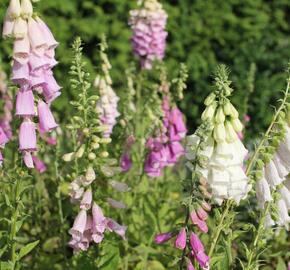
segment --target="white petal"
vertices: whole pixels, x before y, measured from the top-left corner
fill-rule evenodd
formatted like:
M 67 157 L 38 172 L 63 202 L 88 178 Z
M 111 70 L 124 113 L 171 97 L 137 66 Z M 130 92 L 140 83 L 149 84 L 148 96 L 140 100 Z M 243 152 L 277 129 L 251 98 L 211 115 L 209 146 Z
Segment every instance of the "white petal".
M 283 181 L 283 180 L 279 175 L 276 167 L 273 161 L 270 161 L 265 167 L 265 177 L 268 182 L 270 185 L 270 186 L 274 187 L 282 183 Z

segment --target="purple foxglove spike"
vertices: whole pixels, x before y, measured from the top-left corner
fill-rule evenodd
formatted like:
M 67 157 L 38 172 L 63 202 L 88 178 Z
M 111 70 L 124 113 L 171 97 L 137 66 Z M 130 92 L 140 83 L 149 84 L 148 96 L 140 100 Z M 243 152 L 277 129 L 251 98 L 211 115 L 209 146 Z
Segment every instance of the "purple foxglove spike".
M 162 244 L 170 240 L 173 236 L 174 235 L 170 232 L 166 233 L 162 233 L 155 236 L 154 241 L 157 244 Z
M 34 168 L 34 165 L 32 156 L 30 152 L 24 151 L 23 154 L 23 159 L 25 164 L 27 168 Z
M 11 79 L 15 84 L 19 84 L 21 85 L 29 83 L 30 79 L 29 71 L 29 67 L 28 64 L 25 64 L 23 65 L 16 61 L 14 61 L 12 72 L 12 76 Z
M 20 90 L 17 95 L 16 102 L 16 115 L 18 116 L 25 117 L 34 116 L 36 115 L 34 103 L 34 98 L 33 93 L 31 90 L 27 91 L 22 91 Z
M 185 228 L 182 228 L 177 236 L 175 243 L 175 247 L 179 249 L 184 250 L 186 246 L 187 237 L 186 230 Z
M 125 226 L 123 226 L 119 224 L 115 221 L 112 219 L 108 218 L 106 219 L 107 221 L 107 229 L 112 232 L 112 231 L 114 232 L 123 238 L 123 240 L 126 240 L 126 236 L 125 235 L 127 227 Z
M 38 24 L 40 29 L 41 29 L 45 40 L 48 47 L 48 50 L 54 50 L 59 44 L 55 39 L 52 33 L 47 25 L 38 17 L 37 16 L 36 20 Z
M 131 169 L 132 165 L 132 161 L 130 156 L 129 153 L 125 152 L 121 157 L 121 162 L 120 160 L 121 165 L 120 163 L 123 172 L 127 172 Z
M 54 129 L 58 126 L 56 123 L 52 113 L 51 112 L 49 107 L 45 102 L 41 101 L 40 101 L 38 105 L 39 126 L 39 127 L 42 133 L 44 132 L 48 132 Z
M 43 35 L 43 33 L 38 24 L 33 18 L 29 18 L 28 21 L 28 34 L 30 42 L 32 49 L 33 52 L 38 55 L 43 55 L 45 50 L 47 47 L 46 41 Z
M 192 232 L 190 236 L 190 242 L 192 249 L 195 254 L 197 254 L 201 252 L 204 252 L 204 247 L 201 241 L 198 236 L 194 233 Z
M 3 146 L 9 141 L 9 139 L 6 134 L 2 128 L 1 126 L 0 129 L 0 146 L 4 147 Z
M 44 162 L 37 157 L 36 156 L 32 156 L 33 162 L 37 171 L 40 173 L 44 173 L 47 169 L 47 168 Z
M 13 56 L 14 59 L 21 64 L 27 64 L 29 59 L 30 50 L 30 46 L 28 37 L 27 36 L 22 39 L 17 39 L 14 41 Z
M 87 212 L 85 210 L 81 210 L 77 216 L 74 222 L 73 227 L 69 230 L 69 234 L 72 235 L 73 239 L 80 241 L 82 237 L 86 227 L 87 216 Z
M 85 210 L 89 210 L 91 208 L 92 200 L 92 193 L 91 189 L 88 189 L 84 194 L 80 204 L 80 208 Z
M 36 140 L 36 128 L 34 123 L 29 120 L 26 120 L 21 124 L 20 128 L 19 137 L 19 150 L 22 151 L 36 151 L 37 147 Z
M 94 202 L 93 205 L 92 209 L 93 221 L 93 229 L 94 233 L 96 232 L 101 234 L 104 233 L 106 226 L 106 220 L 105 216 L 104 216 L 101 208 Z

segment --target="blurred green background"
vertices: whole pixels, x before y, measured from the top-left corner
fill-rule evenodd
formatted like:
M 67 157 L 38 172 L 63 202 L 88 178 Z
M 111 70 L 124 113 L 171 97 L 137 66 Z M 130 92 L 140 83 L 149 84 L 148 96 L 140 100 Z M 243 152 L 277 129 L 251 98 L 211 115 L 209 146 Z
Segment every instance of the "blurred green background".
M 179 63 L 183 62 L 188 65 L 189 71 L 188 89 L 186 94 L 186 98 L 181 105 L 188 118 L 189 125 L 192 129 L 197 123 L 203 106 L 202 101 L 211 89 L 212 73 L 218 63 L 226 63 L 232 71 L 232 78 L 236 92 L 234 102 L 243 113 L 244 107 L 244 101 L 249 88 L 248 77 L 249 70 L 252 63 L 256 64 L 257 69 L 254 82 L 255 91 L 250 98 L 249 112 L 253 123 L 250 127 L 251 134 L 255 134 L 266 126 L 270 119 L 272 110 L 269 104 L 275 104 L 285 86 L 285 69 L 290 56 L 289 40 L 290 32 L 289 18 L 290 14 L 290 0 L 196 0 L 171 0 L 162 2 L 169 15 L 168 28 L 169 34 L 167 52 L 165 61 L 172 75 L 178 72 Z M 71 111 L 68 101 L 72 94 L 69 88 L 68 70 L 71 57 L 70 44 L 77 35 L 81 36 L 85 43 L 85 52 L 93 80 L 97 60 L 97 45 L 103 32 L 108 36 L 110 59 L 113 65 L 112 75 L 116 91 L 126 91 L 126 85 L 124 79 L 124 67 L 128 66 L 134 58 L 131 52 L 130 40 L 131 32 L 127 23 L 129 10 L 137 6 L 136 1 L 130 0 L 43 0 L 35 5 L 38 12 L 44 16 L 47 23 L 52 29 L 56 37 L 60 42 L 60 46 L 57 51 L 57 57 L 60 63 L 55 69 L 57 77 L 64 89 L 62 97 L 55 103 L 56 108 L 68 117 Z M 11 47 L 9 43 L 1 41 L 0 45 L 1 51 L 1 58 L 6 64 L 6 69 L 9 70 L 9 58 Z M 1 0 L 0 7 L 0 16 L 1 22 L 9 0 Z

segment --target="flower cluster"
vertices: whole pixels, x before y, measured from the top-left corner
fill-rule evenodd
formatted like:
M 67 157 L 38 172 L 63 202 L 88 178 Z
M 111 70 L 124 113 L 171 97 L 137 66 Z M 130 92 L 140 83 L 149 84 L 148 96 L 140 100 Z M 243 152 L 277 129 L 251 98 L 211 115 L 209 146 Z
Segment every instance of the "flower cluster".
M 224 199 L 234 199 L 238 204 L 241 199 L 245 197 L 250 189 L 250 185 L 248 183 L 248 179 L 243 169 L 243 162 L 246 155 L 247 151 L 243 144 L 240 140 L 237 135 L 243 128 L 242 124 L 238 118 L 239 114 L 227 97 L 231 94 L 230 82 L 227 80 L 228 76 L 225 69 L 221 68 L 221 75 L 216 78 L 217 91 L 209 95 L 205 101 L 206 108 L 202 115 L 202 120 L 211 123 L 212 127 L 212 131 L 207 140 L 206 146 L 203 151 L 203 159 L 197 170 L 202 175 L 209 185 L 214 199 L 218 204 L 222 203 Z M 189 160 L 195 156 L 191 152 L 192 144 L 197 144 L 198 140 L 193 138 L 193 140 L 189 140 L 187 148 L 188 150 L 187 157 Z
M 259 205 L 260 208 L 264 208 L 266 203 L 274 201 L 271 190 L 277 191 L 278 195 L 277 201 L 278 217 L 276 223 L 280 226 L 284 226 L 289 229 L 290 218 L 288 214 L 288 210 L 290 209 L 290 180 L 286 178 L 290 172 L 290 130 L 289 126 L 286 126 L 286 131 L 285 138 L 280 144 L 273 156 L 272 160 L 267 163 L 263 169 L 262 178 L 257 181 L 256 186 L 256 193 Z M 275 224 L 275 221 L 271 217 L 269 212 L 266 217 L 266 225 L 271 226 Z
M 109 72 L 110 68 L 111 70 L 111 65 L 106 54 L 105 53 L 105 49 L 108 47 L 104 41 L 101 46 L 100 55 L 102 62 L 102 66 L 101 64 L 103 74 L 96 77 L 94 85 L 99 91 L 100 98 L 97 103 L 96 107 L 98 112 L 100 116 L 100 119 L 105 128 L 104 137 L 110 137 L 114 127 L 117 122 L 116 118 L 120 116 L 120 114 L 117 109 L 119 98 L 116 94 L 112 88 L 112 81 Z
M 183 115 L 180 110 L 176 107 L 171 108 L 168 96 L 164 97 L 162 106 L 164 114 L 163 125 L 160 132 L 158 137 L 150 138 L 147 142 L 146 146 L 150 150 L 145 162 L 145 167 L 144 169 L 148 176 L 153 177 L 159 177 L 162 173 L 162 169 L 167 166 L 173 166 L 184 153 L 184 149 L 180 141 L 185 137 L 187 130 L 183 119 Z
M 125 239 L 126 227 L 119 224 L 112 219 L 104 216 L 102 208 L 97 203 L 94 199 L 104 195 L 100 187 L 103 178 L 112 176 L 117 172 L 121 171 L 119 167 L 113 166 L 117 164 L 117 160 L 109 159 L 109 154 L 107 150 L 107 146 L 112 140 L 106 136 L 106 129 L 100 115 L 96 109 L 96 104 L 99 99 L 99 95 L 90 95 L 88 91 L 90 90 L 89 75 L 83 68 L 81 40 L 77 38 L 73 45 L 74 53 L 75 53 L 73 63 L 70 74 L 75 77 L 71 81 L 73 89 L 81 90 L 78 100 L 70 103 L 76 107 L 77 114 L 72 118 L 71 123 L 68 127 L 72 132 L 74 151 L 63 156 L 63 160 L 67 162 L 75 160 L 73 180 L 69 187 L 69 193 L 72 203 L 79 204 L 79 212 L 70 231 L 72 238 L 69 244 L 76 252 L 87 250 L 92 242 L 99 244 L 103 241 L 104 235 L 106 231 L 113 231 Z M 128 190 L 127 185 L 114 181 L 109 184 L 117 191 L 124 192 Z M 107 203 L 114 208 L 126 208 L 124 204 L 111 198 L 107 198 Z M 93 189 L 97 181 L 98 183 L 98 189 Z M 109 109 L 110 104 L 106 104 L 106 109 Z M 102 42 L 101 49 L 106 45 Z M 105 80 L 103 77 L 99 80 Z
M 52 101 L 60 95 L 60 87 L 54 78 L 52 69 L 57 63 L 54 57 L 56 48 L 58 44 L 47 26 L 38 16 L 33 14 L 33 8 L 30 0 L 22 0 L 20 5 L 20 0 L 11 0 L 6 15 L 3 31 L 3 37 L 14 37 L 13 60 L 12 81 L 20 87 L 16 100 L 16 115 L 23 119 L 19 133 L 19 149 L 22 153 L 27 167 L 33 168 L 34 164 L 32 156 L 37 150 L 36 126 L 33 120 L 35 116 L 38 116 L 38 129 L 42 137 L 45 137 L 44 133 L 49 132 L 57 127 L 55 120 L 50 110 L 50 105 Z M 37 99 L 38 104 L 36 112 L 35 107 L 35 98 L 34 94 L 38 94 Z
M 143 7 L 139 9 L 133 10 L 130 13 L 130 18 L 129 23 L 133 31 L 132 43 L 134 54 L 140 58 L 142 68 L 147 69 L 152 69 L 152 62 L 155 60 L 161 60 L 164 58 L 165 52 L 167 33 L 165 29 L 167 20 L 167 14 L 163 9 L 161 4 L 156 0 L 146 0 Z

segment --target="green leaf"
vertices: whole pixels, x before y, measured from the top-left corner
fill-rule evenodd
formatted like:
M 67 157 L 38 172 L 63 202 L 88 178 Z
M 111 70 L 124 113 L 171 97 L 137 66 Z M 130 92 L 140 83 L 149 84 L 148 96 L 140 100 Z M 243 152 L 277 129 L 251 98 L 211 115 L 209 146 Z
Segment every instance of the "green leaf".
M 287 267 L 284 261 L 280 256 L 278 259 L 278 263 L 276 269 L 277 270 L 287 270 Z
M 28 254 L 38 245 L 39 241 L 38 239 L 37 241 L 35 241 L 31 243 L 28 244 L 20 249 L 20 251 L 18 255 L 18 260 L 19 260 Z
M 1 262 L 0 265 L 0 269 L 3 270 L 12 270 L 13 268 L 13 263 L 10 261 L 6 261 L 8 262 Z

